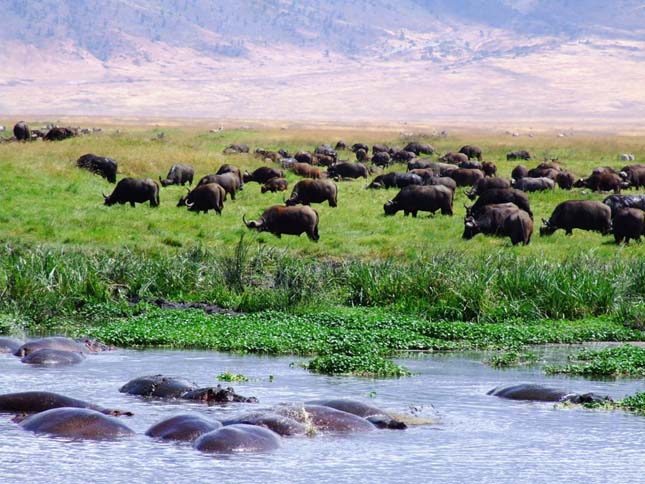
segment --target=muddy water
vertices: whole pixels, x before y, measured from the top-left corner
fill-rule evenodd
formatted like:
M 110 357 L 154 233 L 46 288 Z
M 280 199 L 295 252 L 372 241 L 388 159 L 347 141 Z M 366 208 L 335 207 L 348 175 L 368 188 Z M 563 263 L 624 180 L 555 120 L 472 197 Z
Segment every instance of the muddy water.
M 211 482 L 304 482 L 439 482 L 462 483 L 645 482 L 645 417 L 616 412 L 553 408 L 552 404 L 505 401 L 485 394 L 492 387 L 513 382 L 542 382 L 573 391 L 603 391 L 617 398 L 645 389 L 643 381 L 625 380 L 600 382 L 544 376 L 539 369 L 496 370 L 481 364 L 482 355 L 442 355 L 400 360 L 417 375 L 399 380 L 378 380 L 314 376 L 298 366 L 300 359 L 239 356 L 213 352 L 154 350 L 142 351 L 122 350 L 91 356 L 79 366 L 54 369 L 29 367 L 10 355 L 0 355 L 0 393 L 34 390 L 53 391 L 108 407 L 132 410 L 137 415 L 123 420 L 138 433 L 135 437 L 109 442 L 70 441 L 30 434 L 11 422 L 9 415 L 0 415 L 0 482 L 126 482 L 130 483 Z M 226 418 L 248 409 L 326 397 L 348 397 L 362 399 L 395 412 L 407 413 L 412 407 L 418 416 L 435 419 L 436 424 L 412 427 L 405 431 L 381 430 L 366 434 L 345 436 L 331 435 L 285 439 L 281 450 L 263 454 L 242 454 L 220 457 L 199 453 L 187 445 L 154 442 L 143 434 L 147 428 L 163 418 L 185 411 L 200 412 L 213 418 Z M 187 377 L 202 386 L 217 384 L 216 375 L 226 371 L 244 374 L 253 381 L 232 384 L 240 394 L 258 396 L 261 404 L 219 407 L 183 402 L 146 401 L 118 393 L 118 387 L 134 377 L 157 373 Z

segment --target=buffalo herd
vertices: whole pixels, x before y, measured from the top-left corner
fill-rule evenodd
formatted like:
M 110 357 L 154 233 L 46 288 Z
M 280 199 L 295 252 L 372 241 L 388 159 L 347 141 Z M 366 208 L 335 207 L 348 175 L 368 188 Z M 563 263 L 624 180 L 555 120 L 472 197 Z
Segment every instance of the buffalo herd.
M 602 201 L 568 200 L 556 206 L 548 220 L 543 218 L 539 234 L 546 237 L 561 228 L 568 236 L 575 229 L 614 234 L 616 243 L 639 241 L 644 229 L 645 194 L 621 195 L 623 189 L 645 187 L 645 164 L 631 164 L 618 169 L 607 166 L 596 167 L 587 177 L 577 178 L 556 159 L 546 159 L 532 168 L 520 164 L 512 170 L 510 179 L 498 177 L 496 163 L 485 161 L 482 149 L 471 144 L 439 156 L 430 144 L 414 141 L 403 147 L 391 147 L 384 144 L 347 143 L 339 140 L 334 146 L 323 144 L 310 151 L 300 151 L 292 155 L 288 151 L 257 148 L 253 154 L 246 144 L 231 144 L 223 152 L 228 155 L 246 154 L 270 162 L 250 172 L 231 164 L 222 165 L 216 173 L 202 176 L 191 190 L 195 173 L 191 165 L 173 163 L 164 179 L 159 175 L 160 186 L 188 185 L 187 191 L 176 204 L 191 211 L 207 213 L 210 209 L 221 215 L 227 197 L 234 201 L 246 183 L 256 182 L 261 185 L 261 193 L 285 191 L 290 187 L 284 172 L 290 172 L 303 179 L 296 182 L 289 197 L 283 198 L 284 204 L 268 207 L 257 220 L 242 219 L 248 228 L 272 233 L 279 237 L 283 234 L 298 235 L 305 233 L 313 242 L 318 240 L 319 213 L 309 205 L 326 202 L 331 207 L 338 207 L 338 181 L 374 178 L 364 187 L 371 190 L 399 189 L 398 193 L 383 205 L 384 215 L 394 215 L 399 211 L 416 217 L 419 211 L 451 216 L 458 187 L 467 187 L 465 194 L 474 203 L 466 205 L 463 238 L 470 239 L 479 233 L 510 238 L 513 244 L 529 244 L 534 226 L 529 193 L 580 188 L 598 192 L 614 191 Z M 104 195 L 104 205 L 149 203 L 152 208 L 160 205 L 159 184 L 151 178 L 138 179 L 127 177 L 120 180 L 110 195 Z M 114 159 L 89 153 L 82 156 L 76 162 L 78 167 L 99 175 L 111 183 L 117 182 L 118 163 Z M 72 129 L 52 127 L 43 139 L 58 140 L 75 135 Z M 23 141 L 31 139 L 32 133 L 25 122 L 14 125 L 14 138 Z M 526 149 L 508 152 L 505 159 L 525 162 L 535 159 Z M 395 163 L 405 163 L 406 171 L 382 172 Z M 338 151 L 353 153 L 356 160 L 340 159 Z

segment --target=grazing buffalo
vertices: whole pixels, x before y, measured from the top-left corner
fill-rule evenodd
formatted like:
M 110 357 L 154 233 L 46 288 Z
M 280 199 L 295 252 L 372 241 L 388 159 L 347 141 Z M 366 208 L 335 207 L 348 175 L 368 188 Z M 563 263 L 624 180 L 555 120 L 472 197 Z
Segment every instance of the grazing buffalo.
M 70 128 L 62 127 L 54 127 L 48 131 L 45 135 L 43 139 L 47 141 L 59 141 L 73 137 L 75 137 L 77 134 L 76 130 Z
M 475 183 L 470 191 L 466 192 L 467 197 L 472 200 L 481 195 L 488 190 L 493 189 L 511 189 L 511 182 L 505 179 L 501 178 L 491 177 L 493 178 L 481 178 Z
M 361 162 L 369 161 L 369 156 L 367 151 L 360 149 L 355 152 L 356 161 Z
M 223 150 L 223 154 L 233 154 L 248 153 L 249 149 L 248 145 L 244 144 L 231 144 Z
M 288 182 L 285 178 L 275 177 L 267 181 L 261 188 L 261 193 L 265 193 L 268 191 L 272 192 L 285 191 L 288 189 Z
M 386 167 L 390 165 L 392 160 L 388 152 L 376 152 L 372 157 L 372 163 L 377 166 Z
M 408 172 L 405 173 L 401 172 L 393 172 L 386 174 L 377 176 L 368 186 L 367 189 L 394 188 L 402 188 L 411 185 L 420 185 L 424 184 L 423 180 L 419 175 Z
M 317 165 L 329 167 L 338 161 L 334 158 L 329 156 L 323 155 L 316 155 L 313 159 L 313 160 L 312 164 Z
M 222 423 L 215 420 L 211 420 L 194 413 L 189 414 L 182 414 L 171 417 L 161 421 L 151 427 L 146 431 L 146 435 L 152 438 L 168 441 L 189 442 L 193 442 L 202 435 L 222 427 Z
M 412 160 L 416 157 L 416 154 L 413 152 L 405 150 L 400 150 L 391 155 L 393 160 L 397 162 L 406 163 L 410 162 Z
M 309 205 L 312 203 L 322 203 L 326 200 L 330 207 L 337 207 L 337 188 L 336 184 L 329 180 L 302 180 L 297 182 L 290 197 L 285 202 L 287 206 L 293 206 L 298 204 Z
M 490 189 L 482 193 L 472 207 L 467 207 L 467 213 L 477 218 L 480 214 L 481 210 L 487 205 L 507 203 L 513 203 L 533 217 L 527 194 L 522 191 L 515 189 Z
M 334 149 L 337 150 L 343 150 L 347 149 L 347 145 L 343 140 L 339 140 L 336 144 Z
M 645 166 L 633 166 L 631 167 L 626 167 L 620 172 L 620 176 L 629 184 L 629 186 L 637 189 L 645 185 Z
M 445 163 L 448 163 L 456 165 L 469 160 L 469 158 L 466 154 L 462 153 L 452 152 L 448 152 L 443 156 L 438 158 L 438 161 Z
M 439 163 L 434 163 L 431 161 L 424 160 L 418 159 L 414 159 L 414 161 L 410 161 L 407 165 L 407 170 L 410 171 L 416 169 L 427 169 L 433 167 L 431 166 L 436 165 Z M 443 164 L 449 166 L 454 169 L 454 165 L 451 165 Z M 437 174 L 439 173 L 434 173 Z
M 559 187 L 560 188 L 565 190 L 569 190 L 573 188 L 575 182 L 575 178 L 573 174 L 567 171 L 562 171 L 557 174 L 555 180 Z
M 293 157 L 297 162 L 310 164 L 314 164 L 314 155 L 308 152 L 297 152 Z
M 192 184 L 194 175 L 194 169 L 192 166 L 184 164 L 173 164 L 168 173 L 165 179 L 159 178 L 161 185 L 164 187 L 171 185 L 184 185 L 185 183 Z
M 224 202 L 226 195 L 225 189 L 220 185 L 216 183 L 209 183 L 205 184 L 200 184 L 186 195 L 180 198 L 177 207 L 187 206 L 189 211 L 206 213 L 211 209 L 220 215 L 223 209 Z
M 551 178 L 545 177 L 534 178 L 530 177 L 525 177 L 518 180 L 513 180 L 513 187 L 517 189 L 521 190 L 525 192 L 530 192 L 552 190 L 555 188 L 555 183 Z
M 487 394 L 507 399 L 516 400 L 551 402 L 565 402 L 578 404 L 587 403 L 601 403 L 613 400 L 609 396 L 592 393 L 580 394 L 574 393 L 570 393 L 536 384 L 526 384 L 515 384 L 508 386 L 495 388 L 486 393 Z
M 329 167 L 327 170 L 327 176 L 330 178 L 338 177 L 342 179 L 353 179 L 361 177 L 368 178 L 368 169 L 363 163 L 355 163 L 341 162 Z
M 492 177 L 496 176 L 497 170 L 497 166 L 492 162 L 488 161 L 484 161 L 481 165 L 481 168 L 484 173 L 486 177 Z
M 300 207 L 275 205 L 264 211 L 262 215 L 258 220 L 247 222 L 243 215 L 243 221 L 248 228 L 255 229 L 260 232 L 265 231 L 269 232 L 280 238 L 282 234 L 293 235 L 300 235 L 305 232 L 309 238 L 314 241 L 319 241 L 318 225 L 319 219 L 318 212 L 307 206 Z
M 373 155 L 377 154 L 378 153 L 388 153 L 389 156 L 389 148 L 387 145 L 383 144 L 374 144 L 372 147 L 372 151 Z
M 452 215 L 453 192 L 448 188 L 442 185 L 422 186 L 412 185 L 401 189 L 394 199 L 389 201 L 384 204 L 384 211 L 386 215 L 394 215 L 400 210 L 404 210 L 404 217 L 411 213 L 413 217 L 416 217 L 418 211 L 427 211 L 433 214 L 438 210 L 441 210 L 442 215 Z
M 108 182 L 112 183 L 116 183 L 117 167 L 117 162 L 113 159 L 92 154 L 84 154 L 76 162 L 77 167 L 85 169 L 102 177 L 107 179 Z
M 217 175 L 207 175 L 201 178 L 196 186 L 211 184 L 216 184 L 223 188 L 225 192 L 225 195 L 223 201 L 226 200 L 226 195 L 230 195 L 232 200 L 236 200 L 236 193 L 240 188 L 239 179 L 236 174 L 232 172 L 230 172 Z
M 477 217 L 467 216 L 464 222 L 464 230 L 462 238 L 466 239 L 470 239 L 479 233 L 503 237 L 504 236 L 510 237 L 512 244 L 515 245 L 521 243 L 528 246 L 533 232 L 533 222 L 529 214 L 522 210 L 512 203 L 486 205 Z
M 547 236 L 553 234 L 557 229 L 564 229 L 567 235 L 572 235 L 574 228 L 590 231 L 597 231 L 604 235 L 608 234 L 611 230 L 612 225 L 611 218 L 611 209 L 606 205 L 601 202 L 585 200 L 568 200 L 557 205 L 549 220 L 543 219 L 543 225 L 540 229 L 540 236 Z
M 607 197 L 602 202 L 610 207 L 613 219 L 618 209 L 623 208 L 637 208 L 645 211 L 645 195 L 639 194 L 634 195 L 611 195 Z
M 435 185 L 440 185 L 444 186 L 448 188 L 452 191 L 454 196 L 457 187 L 456 183 L 453 179 L 448 177 L 430 176 L 422 176 L 423 184 L 428 186 Z
M 367 152 L 369 151 L 369 147 L 367 144 L 361 143 L 355 143 L 351 146 L 350 150 L 355 153 L 357 151 L 360 149 L 365 150 L 363 151 Z
M 323 156 L 327 156 L 332 158 L 337 161 L 337 153 L 331 146 L 327 144 L 325 144 L 318 146 L 314 151 L 314 155 Z
M 468 160 L 463 162 L 461 162 L 457 165 L 459 168 L 468 169 L 481 169 L 482 167 L 482 163 L 476 160 Z
M 265 183 L 272 178 L 276 177 L 283 178 L 284 174 L 281 170 L 267 166 L 263 166 L 256 169 L 253 173 L 245 172 L 243 178 L 244 183 L 252 182 L 256 182 L 260 184 L 264 184 Z
M 513 151 L 506 154 L 506 158 L 508 161 L 521 159 L 522 160 L 529 160 L 532 158 L 529 152 L 525 150 L 516 150 L 518 151 Z
M 477 181 L 485 177 L 484 173 L 478 169 L 477 169 L 454 168 L 439 174 L 452 178 L 457 184 L 457 186 L 470 186 L 474 185 Z
M 607 172 L 606 171 L 593 173 L 589 178 L 582 178 L 575 182 L 574 186 L 578 188 L 587 188 L 593 191 L 613 191 L 618 194 L 621 190 L 621 188 L 628 186 L 628 183 L 623 181 L 621 177 L 616 173 Z
M 435 151 L 434 147 L 428 144 L 417 142 L 410 142 L 402 149 L 405 151 L 411 152 L 418 156 L 422 154 L 432 155 Z
M 319 168 L 306 163 L 301 163 L 297 162 L 292 165 L 292 170 L 296 175 L 308 178 L 317 179 L 321 178 L 321 173 Z
M 243 190 L 243 186 L 244 182 L 243 177 L 241 171 L 237 166 L 229 164 L 225 164 L 220 167 L 216 173 L 216 175 L 221 175 L 226 173 L 230 173 L 234 174 L 239 181 L 238 190 Z
M 144 203 L 149 201 L 151 207 L 158 207 L 160 203 L 159 194 L 159 185 L 153 180 L 149 178 L 145 179 L 123 178 L 117 184 L 112 193 L 108 196 L 103 194 L 105 205 L 110 206 L 117 203 L 121 204 L 130 203 L 131 207 L 135 207 L 135 203 Z
M 512 179 L 517 180 L 528 176 L 528 169 L 523 165 L 518 165 L 512 170 L 511 177 Z
M 20 121 L 14 125 L 13 132 L 15 138 L 19 141 L 29 141 L 31 138 L 31 133 L 28 125 L 24 121 Z
M 467 145 L 460 148 L 459 152 L 465 154 L 470 159 L 476 159 L 480 161 L 482 160 L 482 151 L 479 147 L 470 145 Z
M 642 210 L 635 208 L 619 208 L 616 212 L 612 222 L 613 228 L 613 233 L 615 238 L 616 244 L 620 244 L 624 240 L 625 244 L 629 244 L 630 239 L 636 240 L 639 244 L 641 241 L 641 236 L 645 231 L 645 214 Z

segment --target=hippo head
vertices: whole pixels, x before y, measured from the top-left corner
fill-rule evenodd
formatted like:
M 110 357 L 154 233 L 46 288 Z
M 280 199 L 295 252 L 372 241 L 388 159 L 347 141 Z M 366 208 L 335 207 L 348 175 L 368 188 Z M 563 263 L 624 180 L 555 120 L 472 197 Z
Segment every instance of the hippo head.
M 543 218 L 542 220 L 543 224 L 540 228 L 540 236 L 548 236 L 554 233 L 557 228 L 547 220 Z
M 601 395 L 596 393 L 590 392 L 591 393 L 579 394 L 573 393 L 565 396 L 561 401 L 577 404 L 600 404 L 614 401 L 611 397 L 607 395 Z
M 473 216 L 467 216 L 464 221 L 464 231 L 461 238 L 468 240 L 472 239 L 476 235 L 481 232 L 481 230 Z

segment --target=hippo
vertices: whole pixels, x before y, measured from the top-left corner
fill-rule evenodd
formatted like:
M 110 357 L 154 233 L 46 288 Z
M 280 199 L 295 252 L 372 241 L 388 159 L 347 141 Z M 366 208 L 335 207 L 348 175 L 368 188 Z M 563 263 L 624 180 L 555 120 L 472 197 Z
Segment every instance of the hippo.
M 79 343 L 83 344 L 92 352 L 99 352 L 112 351 L 116 349 L 116 347 L 111 345 L 107 345 L 98 340 L 94 338 L 83 337 L 81 338 L 75 338 L 74 340 Z
M 555 402 L 581 404 L 588 403 L 602 403 L 608 401 L 612 401 L 611 397 L 594 393 L 587 393 L 583 394 L 571 393 L 537 384 L 525 383 L 493 388 L 486 394 L 503 398 L 515 400 L 522 400 L 548 402 Z
M 316 430 L 324 432 L 340 432 L 344 433 L 355 432 L 368 432 L 376 429 L 376 426 L 362 417 L 327 406 L 306 404 L 303 406 L 285 406 L 277 407 L 274 411 L 280 415 L 285 415 L 304 424 L 310 425 Z
M 235 393 L 234 389 L 230 387 L 224 389 L 219 385 L 216 387 L 210 387 L 198 388 L 196 384 L 181 378 L 162 376 L 164 375 L 154 375 L 141 377 L 134 379 L 122 386 L 119 390 L 122 393 L 146 397 L 169 398 L 177 398 L 207 402 L 208 404 L 219 403 L 239 402 L 246 403 L 256 403 L 259 401 L 254 397 L 244 397 Z
M 0 395 L 0 412 L 7 412 L 27 414 L 42 412 L 53 408 L 68 407 L 88 409 L 94 410 L 107 415 L 118 416 L 124 415 L 131 416 L 131 412 L 118 410 L 108 409 L 86 402 L 50 392 L 40 391 L 29 391 L 24 392 L 4 394 Z
M 305 402 L 306 405 L 316 405 L 328 407 L 365 418 L 378 428 L 401 429 L 407 428 L 406 424 L 395 419 L 386 412 L 376 407 L 351 399 L 327 399 L 325 400 L 317 400 Z
M 0 337 L 0 353 L 15 353 L 20 347 L 24 343 L 19 340 L 11 338 L 5 337 Z
M 22 358 L 20 362 L 28 364 L 44 366 L 62 366 L 78 364 L 82 362 L 85 358 L 82 353 L 60 350 L 47 348 L 43 348 L 38 350 L 31 352 Z
M 172 398 L 178 398 L 189 391 L 197 389 L 197 385 L 185 379 L 173 377 L 168 377 L 160 375 L 145 376 L 136 378 L 123 385 L 118 392 L 147 397 Z
M 306 433 L 306 426 L 292 418 L 274 413 L 269 412 L 267 413 L 256 413 L 246 414 L 235 418 L 222 421 L 225 426 L 239 424 L 243 424 L 254 425 L 270 429 L 281 436 L 286 436 L 301 435 Z
M 86 345 L 78 342 L 73 339 L 64 337 L 47 337 L 40 339 L 29 341 L 18 348 L 13 354 L 16 356 L 23 357 L 33 352 L 44 348 L 81 353 L 88 353 L 90 350 Z
M 133 435 L 134 433 L 130 428 L 113 417 L 107 416 L 100 412 L 85 408 L 54 408 L 33 415 L 21 422 L 20 426 L 25 430 L 37 433 L 49 434 L 54 436 L 78 439 L 90 439 L 94 440 L 111 439 L 123 436 Z
M 200 451 L 210 453 L 258 452 L 273 450 L 279 448 L 281 444 L 281 439 L 279 435 L 268 429 L 254 425 L 238 424 L 233 424 L 207 433 L 198 438 L 194 443 L 193 447 Z
M 222 423 L 215 420 L 209 420 L 197 414 L 180 414 L 164 420 L 152 426 L 146 431 L 146 435 L 156 439 L 189 442 L 193 442 L 202 435 L 222 427 Z

